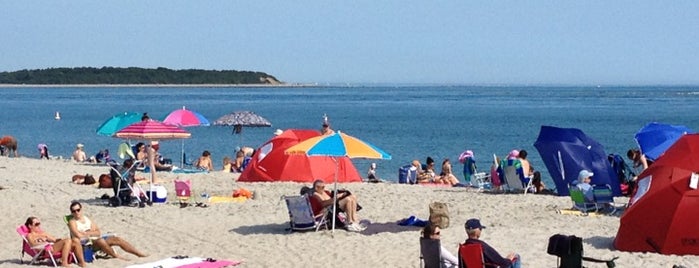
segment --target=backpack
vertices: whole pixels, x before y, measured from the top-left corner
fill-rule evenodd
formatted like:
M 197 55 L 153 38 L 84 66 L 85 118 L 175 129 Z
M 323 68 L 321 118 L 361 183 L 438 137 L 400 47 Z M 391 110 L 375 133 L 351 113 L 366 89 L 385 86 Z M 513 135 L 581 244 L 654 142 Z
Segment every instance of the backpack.
M 583 249 L 582 238 L 572 235 L 555 234 L 549 238 L 549 242 L 547 248 L 547 253 L 559 257 L 559 268 L 582 268 L 582 260 L 587 261 L 601 263 L 605 263 L 608 268 L 616 267 L 614 261 L 619 257 L 615 257 L 610 260 L 601 260 L 583 256 Z

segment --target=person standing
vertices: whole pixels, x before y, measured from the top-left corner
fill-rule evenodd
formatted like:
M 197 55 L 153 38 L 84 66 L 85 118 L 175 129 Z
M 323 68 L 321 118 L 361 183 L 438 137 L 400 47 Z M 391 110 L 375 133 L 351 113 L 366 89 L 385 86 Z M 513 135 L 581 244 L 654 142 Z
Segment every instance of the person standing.
M 465 222 L 465 228 L 468 238 L 465 242 L 465 244 L 481 244 L 483 251 L 483 255 L 485 263 L 493 264 L 505 268 L 521 268 L 521 259 L 520 255 L 513 252 L 509 253 L 506 257 L 502 257 L 495 249 L 485 242 L 480 239 L 481 233 L 486 227 L 481 224 L 479 219 L 471 218 Z
M 473 151 L 469 150 L 465 150 L 459 157 L 459 160 L 463 165 L 464 184 L 470 186 L 472 177 L 476 172 L 477 168 L 475 162 L 474 155 Z

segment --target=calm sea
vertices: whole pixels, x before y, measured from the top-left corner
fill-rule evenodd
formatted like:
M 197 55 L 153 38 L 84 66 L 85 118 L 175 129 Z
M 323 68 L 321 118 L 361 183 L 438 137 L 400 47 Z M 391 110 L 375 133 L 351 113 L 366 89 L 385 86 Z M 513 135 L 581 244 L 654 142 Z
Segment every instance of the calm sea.
M 551 179 L 533 145 L 541 125 L 578 128 L 604 145 L 608 153 L 625 154 L 626 150 L 635 146 L 634 135 L 644 124 L 654 121 L 684 125 L 699 130 L 699 87 L 485 87 L 463 86 L 374 86 L 367 87 L 226 88 L 110 87 L 83 88 L 1 88 L 0 135 L 14 135 L 19 141 L 19 151 L 22 156 L 38 158 L 37 144 L 46 142 L 52 155 L 69 156 L 77 143 L 83 143 L 87 152 L 93 155 L 101 149 L 108 148 L 114 154 L 120 139 L 95 135 L 95 130 L 101 123 L 115 114 L 126 111 L 147 112 L 154 118 L 162 119 L 170 112 L 183 106 L 200 113 L 212 121 L 225 114 L 239 110 L 251 110 L 273 122 L 272 128 L 244 128 L 242 136 L 233 135 L 230 127 L 215 126 L 188 128 L 193 137 L 185 141 L 185 150 L 193 159 L 207 149 L 213 154 L 216 168 L 220 168 L 223 156 L 234 156 L 233 149 L 242 142 L 245 146 L 257 147 L 273 136 L 274 129 L 301 128 L 319 129 L 323 114 L 328 114 L 333 128 L 365 140 L 392 154 L 393 160 L 378 161 L 378 175 L 383 179 L 396 180 L 398 168 L 414 159 L 424 160 L 429 155 L 438 162 L 449 157 L 460 175 L 457 156 L 465 149 L 474 150 L 479 169 L 485 171 L 490 165 L 493 154 L 504 155 L 513 148 L 526 149 L 535 168 L 542 170 L 545 182 Z M 161 143 L 161 152 L 174 159 L 179 159 L 182 141 L 166 141 Z M 366 173 L 370 160 L 354 160 L 361 175 Z M 61 113 L 62 120 L 53 120 L 56 111 Z

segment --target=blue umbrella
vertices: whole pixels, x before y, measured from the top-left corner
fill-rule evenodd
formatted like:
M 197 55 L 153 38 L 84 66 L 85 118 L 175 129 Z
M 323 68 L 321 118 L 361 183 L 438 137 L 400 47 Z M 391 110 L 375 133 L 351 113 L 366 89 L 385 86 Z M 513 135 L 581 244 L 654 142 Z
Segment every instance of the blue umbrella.
M 578 173 L 583 169 L 593 172 L 592 183 L 601 185 L 608 184 L 610 185 L 615 196 L 621 196 L 620 184 L 607 159 L 607 155 L 604 150 L 601 144 L 585 135 L 581 130 L 573 128 L 561 128 L 549 126 L 541 126 L 540 133 L 534 145 L 540 154 L 550 174 L 552 179 L 556 185 L 556 189 L 559 196 L 569 196 L 568 187 L 574 180 L 577 180 Z
M 646 158 L 654 161 L 661 155 L 684 134 L 690 134 L 695 132 L 684 125 L 673 125 L 653 122 L 646 125 L 635 134 L 635 138 L 642 152 L 646 157 Z

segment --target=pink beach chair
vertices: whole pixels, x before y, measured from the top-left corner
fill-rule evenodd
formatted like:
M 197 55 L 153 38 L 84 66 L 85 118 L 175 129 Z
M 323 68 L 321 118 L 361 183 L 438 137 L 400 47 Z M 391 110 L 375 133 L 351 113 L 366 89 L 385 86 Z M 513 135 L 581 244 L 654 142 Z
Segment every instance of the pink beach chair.
M 30 263 L 32 265 L 44 260 L 50 260 L 54 267 L 58 267 L 56 260 L 62 257 L 62 252 L 53 252 L 53 243 L 48 243 L 32 247 L 28 241 L 27 236 L 29 232 L 28 228 L 24 224 L 17 227 L 16 231 L 23 238 L 22 249 L 20 259 L 20 263 L 23 263 L 23 258 L 25 254 L 29 255 L 32 259 Z M 77 260 L 74 254 L 75 253 L 71 253 L 72 260 L 77 263 Z

